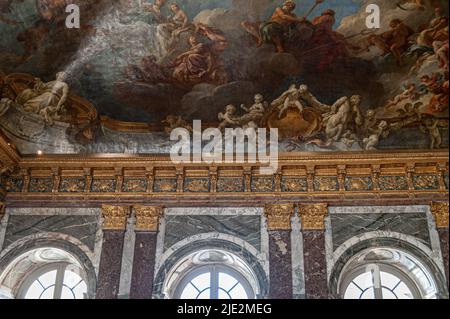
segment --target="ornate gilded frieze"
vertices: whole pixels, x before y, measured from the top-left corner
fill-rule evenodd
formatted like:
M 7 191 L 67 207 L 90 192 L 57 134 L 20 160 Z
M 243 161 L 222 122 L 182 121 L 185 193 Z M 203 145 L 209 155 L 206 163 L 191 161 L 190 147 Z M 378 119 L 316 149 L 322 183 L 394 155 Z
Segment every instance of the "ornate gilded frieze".
M 275 186 L 273 177 L 256 177 L 252 178 L 252 183 L 251 188 L 252 192 L 262 192 L 260 193 L 269 192 L 274 192 L 275 190 Z
M 413 184 L 415 189 L 418 190 L 438 190 L 439 188 L 439 181 L 437 176 L 435 175 L 417 175 L 413 177 Z
M 339 191 L 339 186 L 338 179 L 337 177 L 315 177 L 314 180 L 314 191 L 325 192 Z
M 21 192 L 23 188 L 24 183 L 23 178 L 8 177 L 3 179 L 3 186 L 7 192 L 13 192 L 11 193 L 17 192 Z
M 328 214 L 328 205 L 320 203 L 318 204 L 303 204 L 299 205 L 299 214 L 301 218 L 302 228 L 304 230 L 324 230 L 325 228 L 324 222 L 325 218 Z
M 156 178 L 154 182 L 154 192 L 160 192 L 164 193 L 177 192 L 177 187 L 178 183 L 176 179 Z
M 270 204 L 265 206 L 265 215 L 267 219 L 267 224 L 268 230 L 272 231 L 283 230 L 291 230 L 291 218 L 294 214 L 294 204 Z
M 449 203 L 447 202 L 432 202 L 431 205 L 431 211 L 434 217 L 437 228 L 447 228 L 448 230 L 449 224 Z
M 306 177 L 302 178 L 300 177 L 296 178 L 290 177 L 285 177 L 287 178 L 282 178 L 281 183 L 281 191 L 284 192 L 293 192 L 297 193 L 302 192 L 307 192 L 308 190 L 308 186 L 307 179 Z
M 156 232 L 158 230 L 159 220 L 163 213 L 163 208 L 155 206 L 133 206 L 135 214 L 136 219 L 136 223 L 135 230 L 138 231 Z
M 86 180 L 85 178 L 62 178 L 60 184 L 59 191 L 65 193 L 63 192 L 72 193 L 76 193 L 85 192 Z
M 217 182 L 217 192 L 229 193 L 244 192 L 244 183 L 243 178 L 236 177 L 238 178 L 219 178 Z
M 380 176 L 379 179 L 379 184 L 380 190 L 387 191 L 397 191 L 408 190 L 408 185 L 407 178 L 404 176 Z
M 449 174 L 444 174 L 444 180 L 445 186 L 448 191 L 449 188 Z
M 103 230 L 126 230 L 127 219 L 130 212 L 130 208 L 126 206 L 122 206 L 102 205 L 102 216 L 104 220 L 103 223 Z
M 125 178 L 123 184 L 122 189 L 123 187 L 123 192 L 128 193 L 128 192 L 135 193 L 142 193 L 147 191 L 147 184 L 148 180 L 144 178 Z
M 114 179 L 93 179 L 91 186 L 91 192 L 96 193 L 111 193 L 115 191 L 116 187 L 116 180 Z
M 345 179 L 345 190 L 348 191 L 371 191 L 373 186 L 371 177 L 367 176 L 368 177 L 351 177 L 347 176 Z
M 197 193 L 208 193 L 210 190 L 210 179 L 206 178 L 186 178 L 183 184 L 184 184 L 184 192 Z
M 45 193 L 52 192 L 53 180 L 52 178 L 31 178 L 30 181 L 29 188 L 29 192 L 34 193 Z

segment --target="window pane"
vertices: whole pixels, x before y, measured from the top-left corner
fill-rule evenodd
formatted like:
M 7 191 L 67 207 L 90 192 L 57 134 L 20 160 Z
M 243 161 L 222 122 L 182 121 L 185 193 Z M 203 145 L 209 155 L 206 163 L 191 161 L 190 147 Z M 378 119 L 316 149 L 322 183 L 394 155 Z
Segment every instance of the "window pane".
M 61 293 L 61 299 L 75 299 L 75 297 L 71 290 L 67 286 L 63 286 Z
M 192 283 L 188 283 L 188 284 L 184 289 L 180 297 L 182 299 L 196 299 L 199 294 L 199 291 L 196 290 L 191 284 Z
M 54 286 L 51 286 L 51 287 L 45 290 L 41 296 L 40 299 L 53 299 L 54 291 Z
M 41 282 L 44 287 L 48 287 L 55 284 L 57 271 L 55 270 L 54 270 L 44 274 L 39 277 L 39 281 Z
M 360 299 L 361 296 L 363 292 L 352 282 L 347 289 L 344 296 L 344 299 Z
M 72 271 L 66 270 L 64 276 L 64 280 L 63 282 L 67 287 L 72 288 L 76 286 L 82 279 L 80 276 Z
M 209 288 L 205 290 L 198 296 L 197 300 L 198 299 L 211 299 L 211 289 Z
M 210 281 L 211 275 L 209 272 L 198 276 L 191 281 L 196 287 L 198 289 L 201 291 L 211 286 Z
M 76 286 L 73 290 L 73 292 L 75 295 L 76 299 L 83 299 L 85 298 L 85 294 L 87 294 L 87 286 L 85 282 L 83 280 L 81 283 Z
M 388 288 L 392 290 L 393 289 L 397 286 L 400 281 L 401 280 L 397 277 L 389 273 L 384 272 L 380 272 L 380 277 L 382 285 L 383 286 Z
M 371 272 L 367 272 L 365 273 L 360 275 L 353 280 L 355 284 L 361 288 L 363 290 L 365 290 L 370 287 L 373 287 L 374 283 L 373 282 L 373 277 Z
M 383 299 L 397 299 L 397 296 L 391 291 L 385 287 L 383 287 L 382 290 Z
M 40 296 L 44 289 L 39 283 L 37 280 L 30 286 L 25 296 L 25 299 L 39 299 Z
M 234 299 L 248 299 L 248 296 L 243 286 L 239 283 L 236 287 L 231 290 L 231 292 L 229 292 L 233 300 Z
M 225 273 L 221 273 L 223 272 L 219 273 L 219 287 L 223 289 L 227 292 L 231 290 L 238 282 L 238 280 L 231 276 Z
M 375 299 L 375 296 L 373 287 L 368 288 L 361 296 L 361 299 Z
M 221 300 L 227 300 L 231 299 L 227 292 L 222 289 L 219 289 L 218 298 Z

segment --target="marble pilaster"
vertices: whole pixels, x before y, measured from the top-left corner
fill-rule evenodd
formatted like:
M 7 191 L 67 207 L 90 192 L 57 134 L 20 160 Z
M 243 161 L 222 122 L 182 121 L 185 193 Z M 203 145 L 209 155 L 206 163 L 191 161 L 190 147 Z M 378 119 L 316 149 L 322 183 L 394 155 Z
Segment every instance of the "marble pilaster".
M 124 239 L 126 224 L 129 213 L 129 207 L 113 206 L 104 205 L 102 208 L 102 214 L 104 219 L 103 224 L 103 241 L 100 262 L 96 298 L 99 299 L 117 299 L 119 292 Z
M 328 213 L 328 208 L 326 204 L 312 204 L 310 205 L 300 205 L 299 212 L 301 218 L 303 239 L 304 265 L 305 295 L 306 299 L 328 299 L 329 295 L 329 291 L 327 281 L 327 267 L 325 241 L 325 231 L 324 220 Z
M 130 299 L 151 299 L 153 290 L 157 236 L 159 221 L 163 211 L 162 207 L 142 206 L 135 206 L 134 208 L 136 220 L 135 234 L 135 243 L 132 275 L 131 280 Z
M 291 238 L 291 219 L 294 213 L 294 205 L 267 205 L 265 208 L 269 237 L 269 250 L 270 282 L 269 299 L 293 299 L 293 284 Z
M 437 229 L 439 235 L 440 243 L 444 265 L 447 282 L 447 286 L 449 286 L 449 202 L 445 203 L 432 203 L 431 208 L 432 213 L 434 217 Z

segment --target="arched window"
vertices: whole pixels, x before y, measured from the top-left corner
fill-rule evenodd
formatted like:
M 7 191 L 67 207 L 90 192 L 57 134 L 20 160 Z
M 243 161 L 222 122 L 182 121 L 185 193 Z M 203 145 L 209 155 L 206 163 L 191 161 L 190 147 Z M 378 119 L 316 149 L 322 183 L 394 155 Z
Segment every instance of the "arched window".
M 388 248 L 378 248 L 367 250 L 352 258 L 344 268 L 340 281 L 340 294 L 345 299 L 435 299 L 438 292 L 432 276 L 425 266 L 415 258 L 409 254 L 399 250 Z
M 253 273 L 249 267 L 238 257 L 230 253 L 218 250 L 204 250 L 190 255 L 184 258 L 175 265 L 167 276 L 166 284 L 167 290 L 167 297 L 178 299 L 255 299 L 259 289 L 257 282 Z
M 82 270 L 77 266 L 64 263 L 58 263 L 46 266 L 36 271 L 28 277 L 21 289 L 21 297 L 25 299 L 87 299 L 87 285 L 83 277 Z
M 30 299 L 86 299 L 90 297 L 92 289 L 88 282 L 86 272 L 77 259 L 67 252 L 61 249 L 46 247 L 31 250 L 14 259 L 2 273 L 0 276 L 0 295 L 7 298 Z

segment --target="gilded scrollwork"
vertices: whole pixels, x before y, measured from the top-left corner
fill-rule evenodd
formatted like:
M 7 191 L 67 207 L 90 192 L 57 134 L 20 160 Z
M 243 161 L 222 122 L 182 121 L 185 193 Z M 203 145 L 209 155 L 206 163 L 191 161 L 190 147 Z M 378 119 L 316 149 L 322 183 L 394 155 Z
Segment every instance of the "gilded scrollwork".
M 159 220 L 163 214 L 163 208 L 156 206 L 133 206 L 136 218 L 136 222 L 135 231 L 142 231 L 155 232 L 158 230 Z
M 205 178 L 201 179 L 199 179 L 187 178 L 184 183 L 184 191 L 187 192 L 198 193 L 205 192 L 209 192 L 210 188 L 210 180 Z
M 328 205 L 323 203 L 319 203 L 315 204 L 309 204 L 299 205 L 299 214 L 301 218 L 302 229 L 307 230 L 322 230 L 325 228 L 324 221 L 325 218 L 328 214 Z
M 271 176 L 270 178 L 266 177 L 257 177 L 252 179 L 252 191 L 255 192 L 273 192 L 274 190 L 274 180 Z
M 268 230 L 272 231 L 283 230 L 291 230 L 291 218 L 294 214 L 294 204 L 271 204 L 265 206 L 265 215 L 267 219 L 267 224 Z
M 102 207 L 103 227 L 104 230 L 125 230 L 128 216 L 130 211 L 129 207 L 125 206 L 119 206 L 103 205 Z
M 449 203 L 447 202 L 434 202 L 432 203 L 431 204 L 431 211 L 434 217 L 436 224 L 437 228 L 447 228 L 448 230 L 449 224 Z
M 439 181 L 436 175 L 418 175 L 413 177 L 413 181 L 414 187 L 417 190 L 434 190 L 439 189 Z
M 314 187 L 315 191 L 326 192 L 337 191 L 339 188 L 338 178 L 336 177 L 315 177 L 314 182 Z

